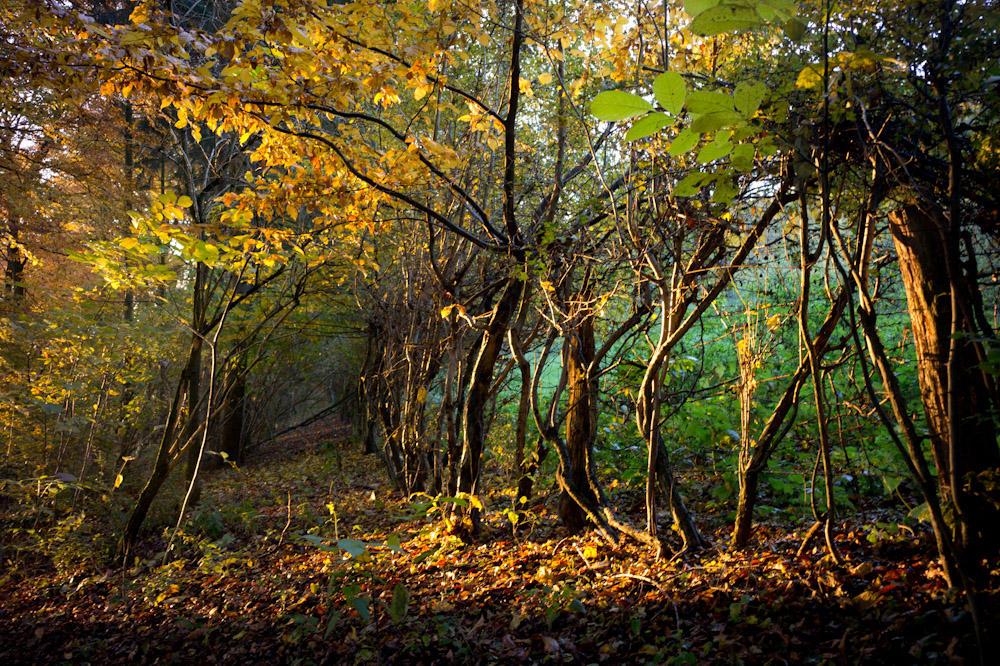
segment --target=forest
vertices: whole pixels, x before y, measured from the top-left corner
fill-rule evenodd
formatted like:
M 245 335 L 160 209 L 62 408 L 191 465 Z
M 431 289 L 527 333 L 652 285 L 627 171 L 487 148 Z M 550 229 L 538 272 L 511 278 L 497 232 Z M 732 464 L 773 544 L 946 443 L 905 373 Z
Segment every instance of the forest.
M 0 14 L 0 655 L 2 664 L 992 664 L 1000 644 L 1000 9 L 994 0 L 120 0 L 2 0 Z

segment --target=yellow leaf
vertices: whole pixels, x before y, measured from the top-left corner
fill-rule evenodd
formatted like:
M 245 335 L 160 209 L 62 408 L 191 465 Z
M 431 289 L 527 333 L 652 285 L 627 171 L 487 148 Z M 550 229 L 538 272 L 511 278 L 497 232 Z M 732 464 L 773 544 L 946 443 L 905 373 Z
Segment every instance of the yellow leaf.
M 425 387 L 420 387 L 417 393 L 416 399 L 418 403 L 422 404 L 426 401 L 427 395 L 427 391 Z
M 796 82 L 796 87 L 806 89 L 811 89 L 816 90 L 820 88 L 823 80 L 821 74 L 815 65 L 807 65 L 800 73 Z
M 438 2 L 438 0 L 428 0 L 428 7 L 431 12 L 435 12 L 437 8 Z
M 550 73 L 544 73 L 538 76 L 538 80 L 540 85 L 545 85 L 551 82 L 553 77 Z
M 448 305 L 441 310 L 441 317 L 443 318 L 447 318 L 450 314 L 452 310 L 455 306 L 453 305 Z
M 592 546 L 588 546 L 583 549 L 583 556 L 587 559 L 593 559 L 598 557 L 598 552 L 596 548 Z
M 122 485 L 124 479 L 122 474 L 118 474 L 116 477 L 114 484 L 114 488 L 116 489 Z

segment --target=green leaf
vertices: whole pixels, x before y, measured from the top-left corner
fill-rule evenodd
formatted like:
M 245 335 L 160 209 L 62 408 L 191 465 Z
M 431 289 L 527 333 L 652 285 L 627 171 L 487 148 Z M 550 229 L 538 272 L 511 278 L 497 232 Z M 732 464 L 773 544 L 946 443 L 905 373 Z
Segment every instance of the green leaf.
M 928 504 L 925 502 L 920 505 L 915 507 L 909 512 L 908 517 L 913 518 L 922 522 L 930 522 L 931 518 L 931 512 Z
M 706 182 L 712 179 L 712 175 L 699 172 L 694 172 L 686 176 L 675 188 L 673 192 L 674 196 L 694 196 Z
M 762 25 L 764 21 L 755 9 L 745 5 L 727 4 L 721 4 L 709 8 L 697 15 L 692 21 L 689 28 L 693 33 L 703 36 L 714 36 L 723 33 Z
M 720 0 L 684 0 L 684 6 L 685 12 L 694 17 L 708 9 L 717 5 L 722 1 Z
M 684 129 L 670 145 L 670 157 L 679 157 L 690 150 L 695 147 L 701 137 L 697 132 L 693 132 L 689 129 Z
M 400 553 L 404 552 L 401 546 L 399 538 L 397 534 L 391 534 L 386 540 L 386 546 L 395 552 Z
M 653 83 L 653 92 L 658 103 L 669 113 L 676 116 L 680 114 L 687 94 L 686 83 L 681 75 L 673 71 L 668 71 L 657 76 Z
M 686 102 L 688 111 L 694 115 L 701 115 L 718 112 L 734 111 L 734 101 L 732 97 L 725 93 L 711 91 L 699 90 L 690 93 L 687 97 Z
M 357 597 L 350 598 L 351 605 L 356 609 L 360 616 L 365 621 L 369 621 L 371 618 L 369 598 Z
M 398 624 L 406 616 L 411 595 L 408 589 L 401 583 L 397 583 L 394 588 L 389 610 L 390 616 L 394 622 Z
M 699 134 L 688 129 L 683 129 L 677 136 L 671 144 L 669 150 L 670 157 L 678 157 L 688 152 L 698 143 L 700 136 Z
M 737 111 L 745 117 L 749 119 L 756 113 L 764 99 L 767 90 L 766 85 L 762 82 L 756 81 L 748 82 L 744 81 L 737 84 L 733 96 Z
M 357 557 L 366 552 L 367 544 L 361 541 L 353 539 L 339 539 L 337 542 L 337 547 L 346 552 L 352 557 Z
M 698 117 L 692 122 L 691 127 L 692 131 L 702 134 L 713 132 L 721 128 L 735 124 L 743 119 L 736 111 L 724 111 L 722 112 L 710 113 Z
M 635 122 L 626 134 L 625 141 L 635 141 L 649 136 L 663 128 L 669 126 L 673 122 L 671 118 L 665 114 L 656 112 L 647 115 Z
M 736 146 L 730 155 L 730 162 L 734 169 L 743 172 L 751 171 L 755 151 L 754 146 L 748 143 L 744 143 Z
M 728 140 L 720 142 L 717 140 L 704 146 L 697 156 L 697 161 L 700 163 L 710 162 L 727 156 L 734 147 Z
M 717 203 L 728 204 L 732 202 L 738 194 L 738 190 L 734 179 L 730 177 L 721 177 L 716 180 L 715 189 L 713 193 L 712 200 Z
M 652 105 L 644 99 L 634 94 L 621 91 L 606 91 L 597 95 L 591 103 L 591 113 L 600 120 L 611 121 L 623 120 L 637 116 L 653 109 Z
M 799 41 L 804 37 L 807 26 L 801 19 L 796 18 L 792 18 L 785 22 L 783 29 L 784 32 L 789 39 L 795 42 Z
M 792 16 L 794 16 L 797 11 L 797 4 L 791 0 L 763 0 L 763 4 L 771 7 L 780 13 Z

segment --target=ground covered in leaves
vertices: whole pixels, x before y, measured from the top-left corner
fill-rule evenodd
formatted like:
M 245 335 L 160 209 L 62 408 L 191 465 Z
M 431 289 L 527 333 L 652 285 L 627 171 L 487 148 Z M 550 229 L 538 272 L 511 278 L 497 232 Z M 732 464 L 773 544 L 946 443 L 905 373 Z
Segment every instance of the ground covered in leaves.
M 328 424 L 290 436 L 237 469 L 216 472 L 206 481 L 203 503 L 167 558 L 163 554 L 170 534 L 149 534 L 141 556 L 126 569 L 70 571 L 22 569 L 6 572 L 0 590 L 0 664 L 430 664 L 572 663 L 577 664 L 978 664 L 971 622 L 961 597 L 945 590 L 928 535 L 900 527 L 887 508 L 881 520 L 865 526 L 842 525 L 836 537 L 845 565 L 832 564 L 819 541 L 799 551 L 806 525 L 760 525 L 752 548 L 739 554 L 726 553 L 728 520 L 711 514 L 692 482 L 692 503 L 717 549 L 659 559 L 631 543 L 612 549 L 594 534 L 565 535 L 554 517 L 555 497 L 531 508 L 529 525 L 516 532 L 504 512 L 510 501 L 499 495 L 489 499 L 484 534 L 478 542 L 464 543 L 444 531 L 435 504 L 420 506 L 393 498 L 376 459 L 362 456 L 344 429 Z M 982 593 L 988 632 L 996 633 L 997 594 Z M 638 525 L 642 509 L 624 488 L 618 497 L 624 510 L 633 504 Z

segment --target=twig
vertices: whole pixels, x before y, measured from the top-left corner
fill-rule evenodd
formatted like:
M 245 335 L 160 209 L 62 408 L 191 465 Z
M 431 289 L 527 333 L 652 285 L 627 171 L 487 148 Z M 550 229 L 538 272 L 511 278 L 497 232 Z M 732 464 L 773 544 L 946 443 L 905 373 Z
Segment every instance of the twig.
M 290 492 L 291 491 L 286 491 L 287 503 L 287 518 L 286 523 L 279 537 L 278 546 L 282 544 L 284 536 L 290 526 L 291 520 Z

